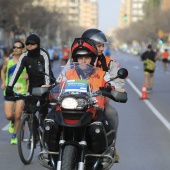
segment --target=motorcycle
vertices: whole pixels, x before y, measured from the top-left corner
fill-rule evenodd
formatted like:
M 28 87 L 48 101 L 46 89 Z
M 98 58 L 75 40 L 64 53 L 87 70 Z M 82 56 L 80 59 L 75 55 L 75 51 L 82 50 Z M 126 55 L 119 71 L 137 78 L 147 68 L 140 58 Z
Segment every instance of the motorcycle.
M 98 68 L 85 64 L 73 63 L 73 64 L 66 66 L 60 68 L 60 84 L 52 86 L 50 96 L 51 100 L 50 104 L 54 107 L 53 108 L 45 120 L 44 126 L 44 130 L 42 134 L 42 140 L 44 150 L 40 152 L 38 157 L 40 164 L 49 169 L 54 170 L 109 170 L 113 166 L 115 159 L 114 151 L 115 139 L 115 132 L 110 126 L 109 120 L 105 117 L 103 108 L 101 107 L 101 103 L 104 104 L 106 97 L 107 97 L 116 102 L 126 103 L 127 99 L 127 92 L 118 92 L 112 89 L 109 82 L 117 78 L 125 79 L 128 74 L 127 70 L 123 68 L 119 69 L 116 77 L 108 79 L 104 86 L 99 88 L 92 87 L 92 84 L 87 80 L 96 81 L 97 71 Z M 54 150 L 49 146 L 47 141 L 49 132 L 53 130 L 55 137 Z M 75 70 L 79 78 L 80 79 L 68 79 L 66 75 L 69 70 Z M 39 71 L 44 72 L 42 67 Z

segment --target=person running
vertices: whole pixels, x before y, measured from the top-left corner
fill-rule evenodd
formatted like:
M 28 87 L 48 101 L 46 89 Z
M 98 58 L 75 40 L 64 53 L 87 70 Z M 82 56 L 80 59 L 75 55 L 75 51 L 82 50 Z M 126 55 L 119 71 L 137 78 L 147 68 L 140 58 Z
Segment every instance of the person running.
M 155 64 L 157 57 L 156 53 L 152 50 L 152 46 L 150 43 L 147 47 L 147 51 L 143 53 L 141 57 L 141 61 L 143 61 L 144 65 L 144 69 L 145 83 L 147 90 L 148 93 L 152 92 L 154 81 Z
M 109 57 L 111 56 L 111 52 L 110 47 L 106 47 L 106 48 L 103 53 L 105 53 L 103 54 Z
M 49 47 L 48 51 L 50 58 L 51 66 L 53 66 L 54 57 L 56 54 L 56 53 L 52 46 L 50 46 L 50 49 Z
M 164 68 L 164 71 L 167 71 L 168 65 L 168 60 L 169 54 L 167 49 L 165 49 L 165 50 L 162 54 L 162 60 Z
M 4 109 L 5 115 L 8 120 L 10 120 L 9 129 L 8 127 L 9 133 L 12 133 L 11 142 L 11 144 L 17 144 L 17 140 L 16 136 L 20 120 L 20 119 L 24 104 L 24 99 L 23 101 L 22 97 L 13 97 L 15 96 L 10 97 L 5 95 L 5 90 L 8 83 L 10 81 L 15 69 L 20 57 L 22 53 L 24 48 L 24 44 L 20 40 L 16 40 L 14 43 L 13 47 L 13 51 L 12 55 L 7 58 L 4 59 L 3 66 L 1 70 L 1 79 L 2 81 L 1 88 L 4 89 Z M 24 69 L 18 79 L 16 83 L 15 82 L 14 91 L 15 93 L 26 94 L 27 90 L 28 80 L 27 82 L 28 76 L 26 72 L 26 69 Z
M 68 45 L 64 45 L 62 49 L 62 57 L 60 65 L 65 65 L 69 59 L 70 55 L 70 51 L 68 47 L 66 46 Z

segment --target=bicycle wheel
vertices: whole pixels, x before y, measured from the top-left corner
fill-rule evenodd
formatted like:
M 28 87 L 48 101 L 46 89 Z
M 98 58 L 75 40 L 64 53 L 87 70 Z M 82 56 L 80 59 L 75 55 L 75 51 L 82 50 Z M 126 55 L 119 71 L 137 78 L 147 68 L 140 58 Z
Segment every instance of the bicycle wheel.
M 33 127 L 33 119 L 32 121 L 29 115 L 24 115 L 21 120 L 20 123 L 18 130 L 18 152 L 21 160 L 25 165 L 29 164 L 32 160 L 34 152 L 35 140 L 35 136 L 33 132 L 34 132 Z

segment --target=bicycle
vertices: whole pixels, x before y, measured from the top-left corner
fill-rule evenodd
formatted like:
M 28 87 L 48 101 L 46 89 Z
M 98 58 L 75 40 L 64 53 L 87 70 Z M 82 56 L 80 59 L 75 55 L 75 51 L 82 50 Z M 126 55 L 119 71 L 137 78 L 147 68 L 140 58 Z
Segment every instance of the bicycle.
M 41 152 L 43 147 L 41 140 L 41 138 L 43 130 L 42 125 L 43 125 L 43 121 L 42 116 L 39 111 L 40 109 L 43 105 L 40 106 L 40 101 L 43 99 L 45 99 L 49 91 L 48 87 L 35 87 L 37 88 L 33 88 L 31 96 L 30 94 L 23 95 L 21 94 L 15 94 L 15 96 L 21 96 L 23 97 L 25 101 L 25 105 L 23 110 L 20 122 L 18 129 L 18 136 L 17 134 L 18 140 L 18 151 L 21 161 L 26 165 L 31 163 L 34 153 L 34 150 L 39 143 L 40 147 Z M 48 104 L 48 100 L 46 100 L 45 104 Z M 37 117 L 36 119 L 36 115 L 37 113 Z

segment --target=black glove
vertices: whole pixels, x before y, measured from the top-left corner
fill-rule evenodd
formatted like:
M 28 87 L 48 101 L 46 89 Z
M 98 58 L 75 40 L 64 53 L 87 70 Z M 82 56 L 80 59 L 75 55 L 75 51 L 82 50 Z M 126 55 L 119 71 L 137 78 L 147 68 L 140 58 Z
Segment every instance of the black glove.
M 14 96 L 13 87 L 9 86 L 7 86 L 6 91 L 6 96 Z

